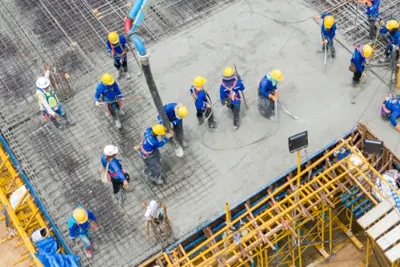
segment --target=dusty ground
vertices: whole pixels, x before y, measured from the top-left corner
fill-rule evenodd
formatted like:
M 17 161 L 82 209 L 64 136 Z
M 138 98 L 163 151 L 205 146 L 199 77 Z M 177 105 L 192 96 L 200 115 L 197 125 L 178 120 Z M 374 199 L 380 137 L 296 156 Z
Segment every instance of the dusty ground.
M 325 267 L 336 267 L 338 266 L 343 267 L 347 267 L 360 266 L 360 263 L 363 259 L 365 262 L 365 255 L 356 248 L 353 244 L 349 243 L 344 247 L 328 262 L 319 264 L 318 266 Z
M 13 246 L 17 243 L 18 243 L 16 238 L 14 238 L 14 239 L 0 244 L 0 267 L 8 267 L 13 266 L 13 262 L 20 258 L 21 257 L 20 253 L 24 252 L 24 251 L 23 247 L 16 248 Z M 4 221 L 0 223 L 0 241 L 4 239 L 7 235 L 8 234 L 5 226 Z M 17 266 L 25 267 L 28 266 L 32 262 L 28 261 L 24 261 L 24 262 L 18 264 Z

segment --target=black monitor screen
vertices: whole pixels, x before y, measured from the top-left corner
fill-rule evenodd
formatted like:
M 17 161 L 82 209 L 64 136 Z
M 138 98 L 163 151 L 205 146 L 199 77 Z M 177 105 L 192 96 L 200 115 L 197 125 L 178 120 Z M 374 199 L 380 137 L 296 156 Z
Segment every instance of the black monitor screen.
M 308 145 L 308 132 L 306 131 L 300 133 L 295 135 L 288 138 L 289 149 L 290 153 L 293 153 L 297 151 L 307 147 Z

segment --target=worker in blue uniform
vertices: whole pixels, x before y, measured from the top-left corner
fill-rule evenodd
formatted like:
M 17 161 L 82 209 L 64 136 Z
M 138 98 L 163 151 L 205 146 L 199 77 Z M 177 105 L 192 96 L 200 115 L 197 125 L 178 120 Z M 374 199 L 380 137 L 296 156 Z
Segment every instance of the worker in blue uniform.
M 335 51 L 334 40 L 336 32 L 336 28 L 337 29 L 334 17 L 329 13 L 323 13 L 322 15 L 313 17 L 316 19 L 322 19 L 323 21 L 322 25 L 321 26 L 321 35 L 323 44 L 322 47 L 322 52 L 321 50 L 317 51 L 320 52 L 324 53 L 325 49 L 330 50 L 331 56 L 333 59 L 335 56 Z
M 227 106 L 233 113 L 233 129 L 236 130 L 240 127 L 240 112 L 241 96 L 240 91 L 245 91 L 245 87 L 240 79 L 236 77 L 235 70 L 231 67 L 226 67 L 223 72 L 223 77 L 222 82 L 220 86 L 220 99 L 223 105 L 227 105 Z
M 108 35 L 108 40 L 106 41 L 107 51 L 110 57 L 114 58 L 114 65 L 117 70 L 116 74 L 116 78 L 119 79 L 123 70 L 127 79 L 130 79 L 130 76 L 128 72 L 127 61 L 127 53 L 129 50 L 126 38 L 122 35 L 120 35 L 116 32 L 110 32 Z
M 107 105 L 108 111 L 115 121 L 116 126 L 119 130 L 122 126 L 120 120 L 120 116 L 124 115 L 124 111 L 122 109 L 122 100 L 123 96 L 118 85 L 110 74 L 107 73 L 102 75 L 100 84 L 98 84 L 94 98 L 96 106 L 100 106 L 101 102 L 105 102 Z
M 367 8 L 366 15 L 367 15 L 370 26 L 369 37 L 372 41 L 373 40 L 376 38 L 377 31 L 376 22 L 379 16 L 379 12 L 380 0 L 360 0 L 358 1 L 362 4 L 365 4 Z
M 350 62 L 351 62 L 350 70 L 354 73 L 352 83 L 353 87 L 357 87 L 360 83 L 361 77 L 366 74 L 364 74 L 366 62 L 366 58 L 370 58 L 373 52 L 373 50 L 371 46 L 367 44 L 368 45 L 360 45 L 356 46 L 355 51 L 354 49 L 353 55 Z
M 75 240 L 77 236 L 84 244 L 84 252 L 87 257 L 90 258 L 92 257 L 92 249 L 97 249 L 97 246 L 94 244 L 91 232 L 91 228 L 96 230 L 100 226 L 96 223 L 97 219 L 94 213 L 86 209 L 79 205 L 73 212 L 72 216 L 69 218 L 67 223 L 69 231 L 69 236 L 71 240 Z
M 188 144 L 187 141 L 184 136 L 183 124 L 183 120 L 182 119 L 186 117 L 188 115 L 188 111 L 187 107 L 182 104 L 178 103 L 170 103 L 166 105 L 165 104 L 164 109 L 174 130 L 174 135 L 177 141 L 185 148 L 186 148 Z M 157 118 L 160 124 L 163 124 L 162 118 L 159 114 Z
M 393 126 L 399 131 L 400 131 L 400 126 L 397 122 L 397 119 L 400 115 L 400 97 L 398 96 L 395 97 L 391 95 L 389 95 L 384 101 L 381 108 L 381 114 L 384 119 L 388 119 Z
M 118 203 L 122 206 L 125 200 L 124 191 L 129 188 L 129 180 L 130 182 L 129 174 L 125 172 L 123 168 L 120 160 L 116 158 L 118 152 L 118 148 L 113 145 L 107 145 L 104 149 L 101 157 L 101 161 L 104 171 L 107 175 L 108 181 L 112 181 L 111 182 L 113 186 L 113 191 Z
M 383 35 L 387 34 L 389 39 L 389 41 L 386 50 L 386 59 L 382 62 L 389 62 L 391 57 L 392 53 L 396 52 L 396 62 L 397 60 L 399 55 L 398 50 L 400 43 L 400 39 L 399 22 L 394 19 L 390 19 L 385 26 L 383 21 L 380 22 L 381 27 L 380 32 Z
M 167 143 L 169 138 L 173 137 L 173 133 L 167 133 L 165 128 L 162 124 L 157 124 L 146 129 L 143 140 L 141 146 L 141 155 L 143 159 L 146 166 L 144 173 L 153 182 L 159 185 L 162 185 L 166 179 L 166 175 L 163 170 L 161 164 L 161 158 L 159 148 L 163 147 Z
M 212 108 L 212 104 L 211 99 L 207 92 L 204 88 L 204 84 L 206 83 L 206 79 L 202 76 L 198 76 L 193 79 L 193 84 L 190 89 L 190 94 L 191 94 L 195 104 L 196 110 L 197 111 L 196 116 L 199 122 L 199 125 L 202 125 L 204 122 L 204 118 L 208 119 L 208 125 L 210 129 L 216 128 L 216 125 L 213 114 Z
M 259 110 L 262 116 L 272 120 L 276 112 L 275 107 L 276 106 L 274 102 L 278 100 L 278 91 L 277 86 L 278 82 L 282 81 L 283 75 L 281 71 L 276 68 L 262 78 L 259 84 L 258 94 L 259 96 Z

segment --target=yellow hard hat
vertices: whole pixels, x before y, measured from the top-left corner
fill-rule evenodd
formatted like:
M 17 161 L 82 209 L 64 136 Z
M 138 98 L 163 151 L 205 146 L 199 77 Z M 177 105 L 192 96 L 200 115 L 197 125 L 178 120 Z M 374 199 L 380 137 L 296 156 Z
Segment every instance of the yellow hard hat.
M 76 208 L 73 212 L 73 218 L 80 224 L 82 224 L 88 221 L 88 215 L 85 209 L 81 208 Z
M 118 44 L 119 42 L 119 36 L 117 32 L 110 32 L 108 35 L 108 40 L 109 40 L 111 44 Z
M 196 87 L 201 87 L 206 83 L 206 79 L 205 78 L 201 76 L 196 76 L 198 77 L 195 77 L 193 81 L 193 85 Z
M 389 31 L 390 30 L 394 29 L 399 28 L 399 22 L 395 21 L 397 20 L 391 19 L 393 20 L 389 20 L 386 25 L 386 27 Z
M 223 76 L 225 77 L 229 77 L 233 75 L 235 72 L 235 70 L 231 67 L 226 67 L 223 72 Z
M 113 85 L 114 83 L 114 79 L 112 75 L 107 73 L 106 73 L 102 75 L 101 80 L 105 85 Z
M 373 51 L 372 47 L 368 44 L 366 45 L 364 45 L 362 49 L 362 52 L 363 56 L 367 58 L 371 56 Z
M 271 75 L 274 80 L 278 81 L 282 81 L 283 77 L 283 76 L 282 72 L 278 69 L 275 69 L 271 71 Z
M 177 107 L 177 115 L 181 118 L 183 118 L 187 116 L 188 115 L 188 111 L 187 107 L 181 104 L 178 104 Z
M 159 136 L 162 136 L 166 134 L 166 128 L 161 124 L 156 124 L 152 126 L 152 129 L 153 133 Z
M 324 22 L 324 27 L 328 29 L 332 28 L 332 27 L 335 22 L 335 20 L 333 16 L 326 16 L 324 19 L 323 24 Z

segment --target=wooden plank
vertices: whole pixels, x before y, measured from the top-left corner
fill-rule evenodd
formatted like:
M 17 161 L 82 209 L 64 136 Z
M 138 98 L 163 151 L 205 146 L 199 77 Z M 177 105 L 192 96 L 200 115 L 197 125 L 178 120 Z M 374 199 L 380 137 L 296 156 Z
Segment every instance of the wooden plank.
M 400 215 L 399 215 L 397 210 L 394 210 L 391 212 L 382 219 L 379 221 L 368 230 L 367 231 L 368 234 L 374 239 L 378 238 L 381 235 L 392 227 L 397 223 L 400 221 Z
M 385 200 L 383 201 L 368 212 L 359 219 L 357 221 L 360 226 L 364 229 L 368 228 L 372 224 L 386 213 L 392 209 L 393 205 L 390 201 Z
M 388 248 L 393 244 L 400 240 L 400 225 L 399 225 L 393 229 L 377 240 L 377 243 L 382 249 L 384 251 Z
M 393 263 L 400 258 L 400 244 L 397 244 L 397 245 L 385 253 L 385 254 L 389 260 Z

